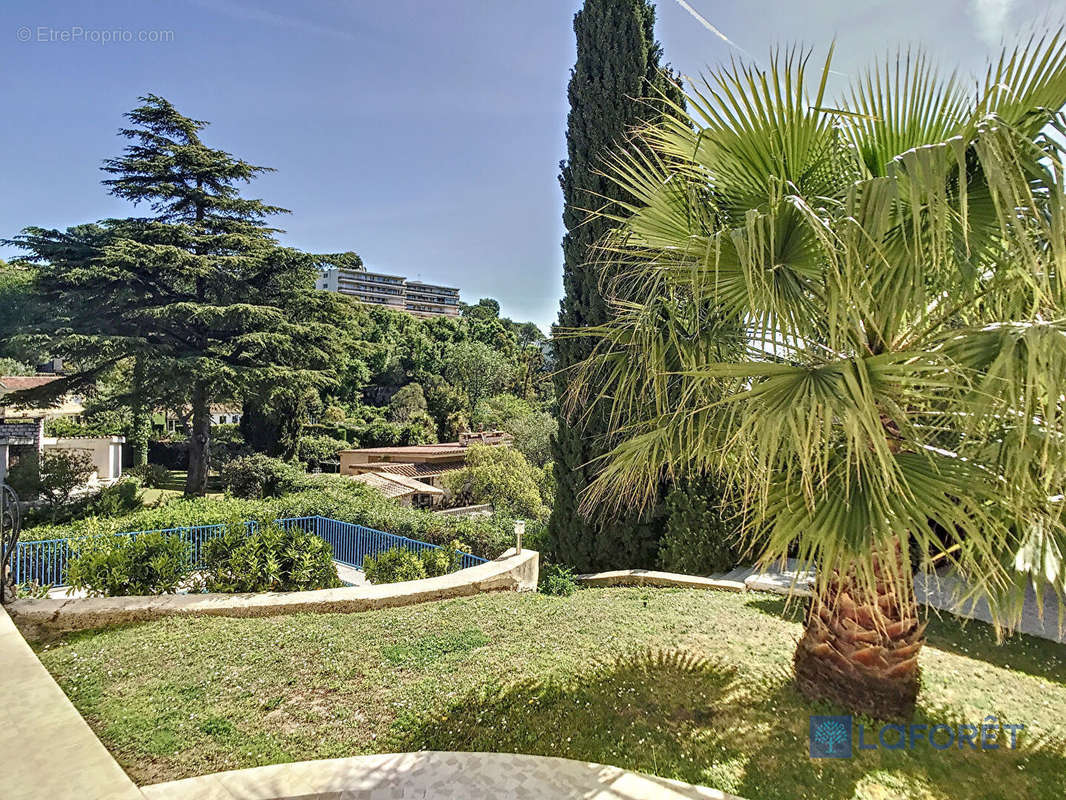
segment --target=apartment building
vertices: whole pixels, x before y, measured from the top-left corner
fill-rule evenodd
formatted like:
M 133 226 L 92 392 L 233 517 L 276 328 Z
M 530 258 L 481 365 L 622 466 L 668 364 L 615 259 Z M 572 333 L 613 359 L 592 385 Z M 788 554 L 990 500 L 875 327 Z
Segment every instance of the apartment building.
M 414 315 L 423 317 L 438 316 L 459 316 L 459 289 L 413 281 L 407 281 L 406 286 L 406 310 Z
M 358 269 L 330 267 L 323 270 L 315 286 L 322 290 L 338 292 L 352 296 L 363 302 L 386 306 L 394 310 L 404 311 L 420 317 L 447 316 L 459 316 L 459 290 L 455 288 L 429 284 L 416 281 L 407 281 L 405 277 L 372 272 Z

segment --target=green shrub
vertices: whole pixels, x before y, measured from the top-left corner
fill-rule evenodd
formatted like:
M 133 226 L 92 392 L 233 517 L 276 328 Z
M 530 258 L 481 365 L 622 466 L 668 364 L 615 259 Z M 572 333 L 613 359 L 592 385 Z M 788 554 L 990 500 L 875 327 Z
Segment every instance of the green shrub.
M 494 447 L 475 443 L 469 447 L 464 468 L 448 471 L 441 478 L 442 484 L 449 492 L 455 505 L 493 504 L 494 508 L 526 518 L 545 519 L 550 510 L 545 504 L 541 490 L 545 475 L 544 469 L 532 466 L 522 453 L 509 447 Z
M 660 542 L 658 557 L 660 567 L 666 571 L 695 575 L 704 575 L 727 571 L 737 564 L 739 556 L 737 545 L 735 517 L 736 513 L 723 497 L 721 491 L 712 480 L 685 481 L 668 494 L 666 501 L 667 517 L 664 534 Z
M 140 497 L 140 489 L 139 482 L 135 480 L 122 480 L 104 488 L 86 500 L 84 516 L 118 516 L 136 511 L 143 507 L 143 503 Z
M 85 591 L 91 596 L 123 596 L 168 594 L 176 592 L 190 568 L 190 544 L 180 537 L 158 533 L 149 533 L 133 537 L 104 534 L 83 539 L 75 545 L 75 556 L 68 566 L 67 579 L 72 589 Z
M 99 516 L 106 517 L 120 516 L 134 512 L 143 507 L 138 481 L 133 480 L 123 480 L 115 484 L 105 487 L 94 493 L 80 497 L 76 500 L 51 508 L 35 508 L 28 511 L 24 519 L 24 524 L 31 526 L 46 520 L 53 524 L 66 523 L 76 520 Z
M 121 432 L 122 428 L 121 424 L 116 425 L 110 420 L 106 420 L 102 423 L 93 423 L 77 422 L 65 417 L 46 419 L 44 435 L 50 437 L 61 437 L 65 438 L 80 437 L 94 437 L 115 435 Z
M 52 522 L 57 523 L 71 518 L 77 513 L 67 513 L 75 491 L 84 486 L 96 470 L 91 458 L 85 451 L 66 449 L 47 449 L 40 453 L 33 451 L 23 453 L 16 464 L 9 469 L 7 481 L 19 494 L 22 499 L 41 499 L 47 508 Z
M 222 469 L 220 478 L 223 488 L 235 497 L 246 499 L 257 499 L 267 497 L 277 497 L 291 490 L 299 481 L 303 472 L 290 463 L 261 454 L 254 454 L 236 458 L 228 462 Z
M 36 368 L 30 364 L 7 357 L 0 357 L 0 375 L 7 376 L 33 376 L 37 374 Z
M 424 413 L 413 416 L 409 421 L 402 423 L 389 422 L 382 419 L 374 419 L 363 425 L 358 425 L 347 428 L 349 441 L 359 442 L 364 447 L 405 446 L 436 442 L 436 425 L 430 417 Z
M 416 552 L 400 547 L 396 547 L 382 553 L 376 557 L 368 557 L 364 559 L 363 570 L 368 581 L 373 584 L 382 584 L 421 579 L 427 577 L 427 571 L 423 561 Z
M 441 549 L 427 549 L 419 555 L 427 577 L 436 577 L 450 573 L 450 561 L 446 553 Z
M 238 424 L 221 424 L 211 426 L 211 444 L 213 448 L 217 445 L 237 446 L 246 445 L 246 440 L 242 433 Z
M 82 450 L 66 449 L 45 449 L 40 456 L 40 469 L 41 495 L 53 509 L 57 509 L 70 502 L 72 496 L 75 491 L 84 486 L 96 470 L 90 455 Z
M 34 581 L 20 584 L 15 587 L 15 594 L 18 599 L 42 599 L 47 598 L 52 586 L 51 584 L 41 584 Z
M 160 464 L 146 464 L 132 467 L 124 471 L 124 475 L 135 478 L 145 487 L 155 489 L 163 489 L 170 485 L 171 478 L 170 471 L 164 466 Z
M 348 415 L 348 413 L 344 407 L 336 404 L 330 404 L 324 409 L 321 416 L 324 421 L 330 423 L 339 423 L 344 422 Z
M 246 442 L 245 438 L 237 424 L 212 425 L 211 432 L 210 465 L 212 470 L 219 471 L 232 460 L 254 454 L 254 449 Z
M 297 448 L 297 458 L 309 469 L 321 468 L 323 463 L 337 460 L 339 451 L 349 447 L 348 443 L 342 439 L 333 438 L 329 436 L 305 436 L 300 438 Z
M 322 538 L 295 527 L 285 529 L 272 522 L 259 522 L 252 533 L 244 522 L 231 522 L 221 536 L 205 543 L 203 551 L 204 568 L 202 573 L 205 587 L 209 592 L 228 592 L 295 591 L 341 587 L 331 547 Z
M 8 472 L 7 482 L 25 499 L 41 497 L 54 511 L 69 502 L 74 491 L 86 483 L 95 470 L 91 457 L 83 451 L 66 449 L 47 449 L 40 453 L 33 451 L 24 452 Z
M 39 496 L 41 489 L 41 478 L 38 452 L 26 450 L 19 453 L 17 461 L 10 465 L 5 480 L 17 493 L 21 500 L 33 500 Z
M 309 438 L 318 438 L 343 441 L 350 444 L 350 432 L 346 424 L 308 424 L 303 427 L 304 437 Z
M 556 596 L 569 596 L 575 593 L 578 587 L 573 570 L 564 566 L 553 564 L 545 564 L 540 573 L 539 591 L 544 594 Z
M 428 577 L 436 577 L 457 571 L 461 567 L 462 545 L 457 539 L 452 542 L 434 549 L 428 549 L 422 552 L 420 557 Z

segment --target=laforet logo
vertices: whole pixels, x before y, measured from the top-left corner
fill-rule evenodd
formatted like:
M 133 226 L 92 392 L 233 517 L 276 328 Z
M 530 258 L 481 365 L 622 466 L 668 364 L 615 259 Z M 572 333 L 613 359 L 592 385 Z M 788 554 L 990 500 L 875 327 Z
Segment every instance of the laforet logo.
M 893 723 L 869 727 L 862 723 L 855 723 L 851 715 L 811 715 L 809 722 L 809 753 L 811 758 L 850 758 L 856 750 L 899 750 L 929 747 L 939 751 L 951 749 L 983 751 L 1018 748 L 1018 736 L 1027 726 L 1018 723 L 1000 724 L 995 716 L 988 716 L 978 725 L 968 723 L 956 724 L 934 724 L 916 723 L 907 725 Z
M 811 715 L 810 720 L 810 754 L 812 758 L 849 758 L 852 754 L 852 720 L 850 716 L 819 716 Z

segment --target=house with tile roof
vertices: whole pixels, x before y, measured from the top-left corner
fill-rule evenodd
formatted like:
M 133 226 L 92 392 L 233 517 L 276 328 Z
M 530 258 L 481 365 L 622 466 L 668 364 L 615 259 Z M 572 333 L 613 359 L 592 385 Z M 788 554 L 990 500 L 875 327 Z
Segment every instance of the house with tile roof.
M 364 472 L 352 476 L 353 480 L 375 488 L 390 499 L 396 499 L 402 506 L 429 507 L 438 503 L 445 494 L 444 490 L 418 480 L 400 474 L 384 472 Z
M 83 398 L 69 393 L 57 404 L 52 406 L 38 407 L 14 406 L 5 401 L 6 396 L 19 391 L 39 388 L 60 379 L 58 375 L 35 375 L 33 376 L 0 376 L 0 417 L 8 417 L 27 414 L 49 418 L 65 417 L 69 418 L 81 416 L 85 411 Z
M 414 504 L 436 504 L 443 495 L 440 479 L 446 472 L 462 468 L 465 464 L 469 446 L 473 444 L 485 444 L 491 446 L 510 446 L 514 439 L 511 435 L 502 431 L 463 432 L 456 442 L 393 447 L 366 448 L 343 450 L 339 453 L 341 474 L 354 477 L 375 473 L 382 480 L 395 482 L 398 477 L 426 485 L 440 491 L 440 496 L 423 492 L 415 494 Z
M 94 471 L 89 479 L 88 484 L 112 483 L 122 476 L 122 445 L 125 441 L 123 436 L 54 437 L 45 435 L 45 420 L 61 418 L 76 420 L 85 412 L 83 398 L 73 394 L 66 395 L 54 405 L 15 405 L 7 398 L 11 393 L 43 387 L 61 378 L 56 375 L 36 375 L 32 376 L 0 376 L 0 482 L 6 477 L 9 468 L 25 455 L 50 449 L 82 452 L 91 459 Z

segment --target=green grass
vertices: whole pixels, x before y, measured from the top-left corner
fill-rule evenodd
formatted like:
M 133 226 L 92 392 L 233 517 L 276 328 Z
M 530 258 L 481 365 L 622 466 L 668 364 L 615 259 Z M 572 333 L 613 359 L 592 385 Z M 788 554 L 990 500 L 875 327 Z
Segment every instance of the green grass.
M 171 499 L 183 496 L 188 471 L 182 470 L 168 470 L 168 479 L 164 487 L 143 489 L 141 493 L 141 500 L 146 507 L 156 507 Z M 223 496 L 218 474 L 209 474 L 206 497 L 219 497 Z
M 306 615 L 251 619 L 173 619 L 69 636 L 39 648 L 41 659 L 133 778 L 143 784 L 221 770 L 294 760 L 425 749 L 525 752 L 597 761 L 708 785 L 751 798 L 1061 798 L 1066 765 L 1062 716 L 1066 706 L 1066 647 L 1021 635 L 999 647 L 985 625 L 933 619 L 925 652 L 918 721 L 979 724 L 988 715 L 1028 726 L 1016 751 L 863 751 L 848 760 L 810 760 L 807 754 L 808 714 L 835 710 L 800 698 L 789 681 L 790 658 L 800 627 L 775 597 L 663 589 L 597 589 L 566 597 L 502 594 L 352 615 Z

